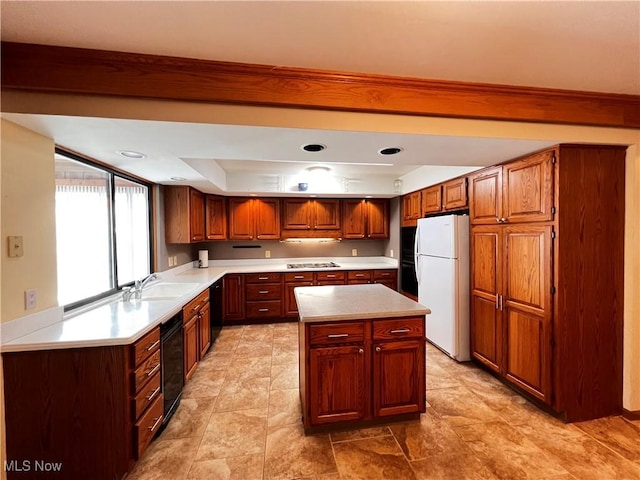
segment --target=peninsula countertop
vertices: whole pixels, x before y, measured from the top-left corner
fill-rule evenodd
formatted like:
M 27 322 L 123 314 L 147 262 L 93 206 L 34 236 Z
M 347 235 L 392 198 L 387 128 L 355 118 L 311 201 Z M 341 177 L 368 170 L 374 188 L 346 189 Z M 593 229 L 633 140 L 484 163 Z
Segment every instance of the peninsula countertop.
M 381 284 L 360 284 L 354 285 L 318 286 L 296 287 L 294 291 L 301 322 L 317 322 L 389 318 L 425 315 L 431 313 L 430 309 Z

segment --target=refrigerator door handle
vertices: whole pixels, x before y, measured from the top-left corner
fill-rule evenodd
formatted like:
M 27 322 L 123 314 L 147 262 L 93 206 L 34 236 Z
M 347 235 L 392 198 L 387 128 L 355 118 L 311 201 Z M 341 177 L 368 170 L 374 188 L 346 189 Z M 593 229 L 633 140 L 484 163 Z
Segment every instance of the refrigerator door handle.
M 418 223 L 416 231 L 414 242 L 414 267 L 418 284 L 420 283 L 420 256 L 418 250 L 420 234 L 420 227 Z

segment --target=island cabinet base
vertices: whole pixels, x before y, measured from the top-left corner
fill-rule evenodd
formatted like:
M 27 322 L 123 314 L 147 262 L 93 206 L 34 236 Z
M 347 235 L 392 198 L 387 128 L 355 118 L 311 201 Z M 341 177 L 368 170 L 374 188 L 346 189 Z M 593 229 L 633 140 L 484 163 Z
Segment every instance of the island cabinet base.
M 368 425 L 377 423 L 411 419 L 426 411 L 425 394 L 425 324 L 424 315 L 394 318 L 305 323 L 300 323 L 299 334 L 300 368 L 300 391 L 305 432 L 312 433 L 329 429 Z

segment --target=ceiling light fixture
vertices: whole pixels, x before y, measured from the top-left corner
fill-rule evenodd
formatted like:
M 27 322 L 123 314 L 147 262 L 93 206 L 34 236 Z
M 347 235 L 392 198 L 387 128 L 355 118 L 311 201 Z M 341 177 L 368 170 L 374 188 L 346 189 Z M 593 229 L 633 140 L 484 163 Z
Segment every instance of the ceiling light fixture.
M 400 147 L 388 147 L 382 149 L 377 152 L 381 155 L 394 155 L 401 152 L 403 149 Z
M 185 181 L 188 180 L 184 177 L 177 176 L 173 176 L 169 178 L 174 181 Z
M 326 149 L 326 146 L 322 144 L 306 144 L 301 147 L 304 151 L 311 152 L 317 152 L 322 151 Z
M 314 172 L 318 172 L 327 173 L 331 171 L 331 168 L 327 166 L 323 165 L 314 165 L 316 166 L 311 166 L 305 169 L 310 173 Z
M 122 156 L 127 158 L 138 159 L 146 158 L 146 154 L 134 151 L 128 150 L 121 150 L 117 151 L 117 153 Z

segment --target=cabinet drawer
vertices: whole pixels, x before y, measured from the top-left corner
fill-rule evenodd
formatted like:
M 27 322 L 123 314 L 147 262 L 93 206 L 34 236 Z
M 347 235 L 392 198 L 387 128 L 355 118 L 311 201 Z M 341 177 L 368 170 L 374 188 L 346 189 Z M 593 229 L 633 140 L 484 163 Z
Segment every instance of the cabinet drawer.
M 397 277 L 397 271 L 395 270 L 375 270 L 374 273 L 374 279 L 378 280 L 383 279 L 396 279 Z
M 328 272 L 316 272 L 316 279 L 319 281 L 326 281 L 324 280 L 333 281 L 340 280 L 344 281 L 345 277 L 345 271 L 330 271 Z
M 150 380 L 153 375 L 160 371 L 160 350 L 158 349 L 141 365 L 135 370 L 133 382 L 134 389 L 134 393 L 139 392 L 142 387 Z
M 159 370 L 153 377 L 142 389 L 136 396 L 134 400 L 134 419 L 138 419 L 145 410 L 161 393 L 161 387 L 160 382 L 161 378 Z
M 325 345 L 346 343 L 361 342 L 364 340 L 364 322 L 339 322 L 341 323 L 323 324 L 313 324 L 309 325 L 309 339 L 310 345 Z
M 281 284 L 248 284 L 246 287 L 246 300 L 249 301 L 276 300 L 282 299 L 282 291 Z
M 134 441 L 136 452 L 136 458 L 139 459 L 154 437 L 162 423 L 163 415 L 163 395 L 160 393 L 147 411 L 134 426 Z
M 286 273 L 285 276 L 285 282 L 290 282 L 309 281 L 313 281 L 313 272 L 300 272 L 296 273 Z
M 405 338 L 425 338 L 425 321 L 424 317 L 412 317 L 414 318 L 400 319 L 378 320 L 373 320 L 373 340 L 394 340 Z
M 210 290 L 206 289 L 194 299 L 188 303 L 183 307 L 183 314 L 185 318 L 190 318 L 200 310 L 209 300 L 209 291 Z
M 262 273 L 260 274 L 249 274 L 245 275 L 245 279 L 246 283 L 277 283 L 281 281 L 281 273 Z
M 279 300 L 275 301 L 246 302 L 246 318 L 276 318 L 282 316 L 282 302 Z
M 154 352 L 160 348 L 160 328 L 156 328 L 137 341 L 132 346 L 133 352 L 132 359 L 134 368 L 138 366 Z
M 349 271 L 348 274 L 348 280 L 370 280 L 372 277 L 372 271 Z

